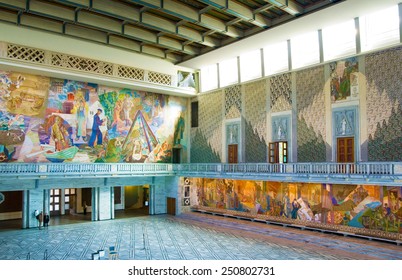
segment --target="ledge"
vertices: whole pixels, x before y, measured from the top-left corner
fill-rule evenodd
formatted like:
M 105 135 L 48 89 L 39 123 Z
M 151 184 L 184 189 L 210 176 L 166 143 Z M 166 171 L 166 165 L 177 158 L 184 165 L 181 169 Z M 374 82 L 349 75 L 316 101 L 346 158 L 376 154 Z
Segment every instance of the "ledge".
M 356 228 L 342 225 L 324 224 L 317 222 L 296 220 L 283 217 L 270 216 L 248 212 L 241 212 L 232 210 L 222 209 L 200 206 L 192 206 L 191 211 L 207 214 L 217 215 L 245 220 L 264 222 L 267 224 L 271 224 L 295 228 L 302 230 L 318 231 L 324 233 L 330 233 L 340 235 L 384 242 L 393 243 L 399 246 L 402 244 L 402 234 L 398 233 L 393 233 L 376 230 L 361 228 Z

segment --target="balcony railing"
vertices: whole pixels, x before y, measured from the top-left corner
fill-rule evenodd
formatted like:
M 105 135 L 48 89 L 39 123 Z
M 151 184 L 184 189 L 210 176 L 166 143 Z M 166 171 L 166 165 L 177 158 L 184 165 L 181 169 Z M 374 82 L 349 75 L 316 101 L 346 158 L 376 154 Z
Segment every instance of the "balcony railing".
M 339 180 L 341 182 L 347 181 L 351 183 L 386 183 L 392 185 L 402 186 L 402 162 L 373 162 L 351 163 L 291 163 L 285 164 L 251 163 L 228 164 L 212 163 L 177 164 L 143 164 L 121 163 L 0 163 L 0 177 L 4 179 L 11 178 L 25 179 L 32 178 L 38 179 L 64 177 L 107 177 L 146 176 L 173 176 L 237 178 L 267 180 L 296 181 L 302 182 L 307 181 Z

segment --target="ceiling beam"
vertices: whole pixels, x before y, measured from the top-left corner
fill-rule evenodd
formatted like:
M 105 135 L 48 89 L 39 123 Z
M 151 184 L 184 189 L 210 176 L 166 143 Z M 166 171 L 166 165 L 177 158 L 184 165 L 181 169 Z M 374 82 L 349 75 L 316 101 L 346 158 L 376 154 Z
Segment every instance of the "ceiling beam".
M 264 0 L 267 2 L 275 6 L 285 12 L 293 16 L 304 13 L 304 11 L 303 7 L 302 7 L 295 2 L 291 0 Z
M 192 23 L 197 24 L 206 28 L 213 29 L 216 31 L 226 35 L 227 36 L 238 38 L 242 36 L 241 30 L 237 28 L 233 28 L 230 30 L 225 29 L 225 21 L 213 17 L 209 15 L 205 14 L 210 8 L 204 8 L 202 13 L 195 9 L 183 3 L 175 1 L 167 0 L 162 0 L 158 1 L 131 1 L 137 3 L 153 9 L 157 9 L 162 11 L 166 13 L 181 19 Z
M 199 0 L 202 2 L 217 9 L 223 10 L 227 13 L 237 18 L 241 18 L 243 20 L 251 23 L 257 26 L 265 28 L 270 24 L 269 19 L 268 19 L 261 15 L 257 15 L 252 9 L 240 3 L 236 2 L 232 0 L 224 0 L 226 1 L 218 0 Z

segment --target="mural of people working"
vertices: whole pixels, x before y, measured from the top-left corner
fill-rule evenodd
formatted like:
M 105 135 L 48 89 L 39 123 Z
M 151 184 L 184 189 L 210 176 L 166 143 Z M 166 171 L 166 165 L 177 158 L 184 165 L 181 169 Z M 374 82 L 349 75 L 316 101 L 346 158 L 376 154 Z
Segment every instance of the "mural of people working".
M 402 233 L 402 198 L 401 187 L 389 187 L 361 185 L 346 185 L 302 183 L 289 183 L 219 179 L 193 179 L 197 188 L 196 196 L 193 200 L 200 206 L 266 215 L 319 223 L 334 224 L 398 233 Z
M 103 87 L 96 84 L 67 80 L 54 79 L 26 74 L 0 71 L 0 162 L 109 162 L 170 163 L 172 159 L 172 148 L 177 140 L 177 130 L 184 128 L 184 117 L 187 101 L 183 98 L 133 90 Z M 182 138 L 180 143 L 185 154 L 186 140 Z

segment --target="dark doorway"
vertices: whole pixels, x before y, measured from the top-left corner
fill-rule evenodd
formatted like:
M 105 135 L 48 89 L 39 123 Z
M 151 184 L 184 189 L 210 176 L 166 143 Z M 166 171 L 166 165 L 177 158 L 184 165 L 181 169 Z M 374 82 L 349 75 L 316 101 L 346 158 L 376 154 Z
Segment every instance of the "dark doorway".
M 173 154 L 172 163 L 175 163 L 173 164 L 178 163 L 176 164 L 180 163 L 181 157 L 180 158 L 181 148 L 173 148 Z
M 22 211 L 23 191 L 7 191 L 0 193 L 0 230 L 11 229 L 18 229 L 22 228 Z
M 124 186 L 124 210 L 119 210 L 115 212 L 115 218 L 127 217 L 138 216 L 149 215 L 149 185 L 143 185 L 139 186 Z

